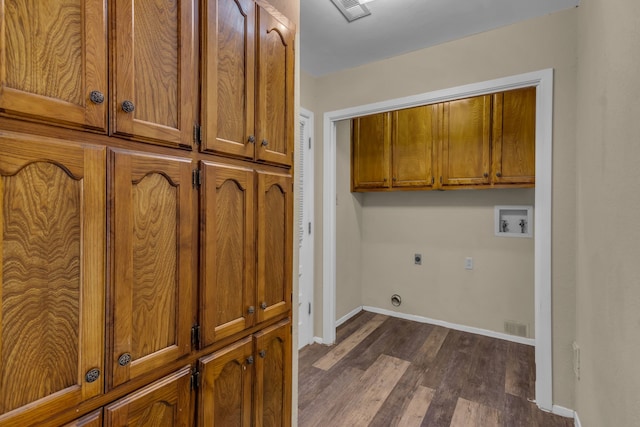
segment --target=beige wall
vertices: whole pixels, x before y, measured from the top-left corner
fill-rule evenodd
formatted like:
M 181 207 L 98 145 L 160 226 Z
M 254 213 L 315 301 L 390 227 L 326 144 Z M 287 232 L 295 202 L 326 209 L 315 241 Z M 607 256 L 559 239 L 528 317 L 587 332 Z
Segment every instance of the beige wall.
M 581 348 L 581 377 L 576 383 L 576 408 L 583 426 L 640 426 L 640 270 L 637 265 L 640 254 L 640 169 L 637 164 L 640 159 L 640 84 L 637 79 L 640 68 L 640 4 L 635 0 L 582 0 L 579 11 L 578 90 L 577 110 L 578 208 L 577 264 L 578 268 L 577 305 L 577 341 Z
M 571 344 L 575 335 L 575 243 L 576 235 L 575 126 L 576 92 L 577 10 L 573 9 L 539 18 L 320 78 L 310 79 L 315 95 L 314 111 L 316 115 L 316 191 L 322 192 L 322 148 L 321 138 L 322 114 L 325 112 L 498 78 L 548 68 L 554 68 L 553 221 L 553 258 L 552 263 L 553 297 L 553 343 L 554 403 L 571 408 L 574 402 Z M 431 263 L 433 256 L 442 256 L 447 260 L 443 266 L 425 264 L 421 273 L 412 272 L 412 281 L 426 287 L 424 276 L 435 268 L 450 268 L 452 274 L 464 278 L 465 271 L 459 269 L 460 257 L 468 256 L 465 244 L 454 253 L 435 255 L 428 245 L 424 248 L 426 262 Z M 363 228 L 375 224 L 386 210 L 372 205 L 369 212 L 366 205 L 380 200 L 382 195 L 363 198 Z M 486 259 L 475 244 L 471 248 L 478 267 L 470 274 L 477 278 L 496 262 Z M 392 195 L 397 201 L 410 204 L 409 197 L 429 197 L 441 203 L 465 197 L 465 193 L 457 194 L 446 193 L 441 195 L 403 196 Z M 322 285 L 321 257 L 322 253 L 321 229 L 316 228 L 316 284 Z M 396 264 L 406 262 L 405 253 L 413 254 L 414 242 L 404 241 L 401 246 Z M 321 298 L 316 298 L 316 333 L 321 331 Z M 363 259 L 372 256 L 377 259 L 375 242 L 364 241 L 368 249 Z M 487 221 L 488 207 L 478 208 L 478 226 Z M 322 201 L 316 197 L 316 222 L 320 225 L 322 218 Z M 460 313 L 458 317 L 463 324 L 471 313 Z M 482 287 L 468 285 L 474 291 L 482 293 Z M 379 291 L 388 299 L 390 288 Z M 486 307 L 475 307 L 475 313 L 485 312 Z M 362 283 L 369 282 L 363 275 Z M 416 212 L 425 209 L 417 206 Z M 457 305 L 452 297 L 446 297 Z

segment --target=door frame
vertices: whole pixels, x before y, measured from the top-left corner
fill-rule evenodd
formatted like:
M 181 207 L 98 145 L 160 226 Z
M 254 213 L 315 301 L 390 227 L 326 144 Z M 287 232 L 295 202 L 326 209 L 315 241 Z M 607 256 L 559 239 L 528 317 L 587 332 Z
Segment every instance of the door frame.
M 323 250 L 322 258 L 323 278 L 323 344 L 333 344 L 336 338 L 336 133 L 336 122 L 359 116 L 480 95 L 531 86 L 536 86 L 536 146 L 535 155 L 536 183 L 535 187 L 534 250 L 535 321 L 536 403 L 542 410 L 553 411 L 552 388 L 552 329 L 551 298 L 552 280 L 551 276 L 552 224 L 552 172 L 553 108 L 553 68 L 542 70 L 395 99 L 327 112 L 323 116 Z
M 308 152 L 309 157 L 305 157 L 305 163 L 307 167 L 304 171 L 305 178 L 303 191 L 310 196 L 304 198 L 303 202 L 308 208 L 308 220 L 311 224 L 311 232 L 307 234 L 310 254 L 306 264 L 304 264 L 304 272 L 311 281 L 309 289 L 306 289 L 309 295 L 312 312 L 309 318 L 309 325 L 302 329 L 299 323 L 298 340 L 298 347 L 300 348 L 314 342 L 314 293 L 315 285 L 314 281 L 315 273 L 314 228 L 315 230 L 314 215 L 314 199 L 315 195 L 314 166 L 314 113 L 304 108 L 300 107 L 298 121 L 306 121 L 311 148 Z M 307 331 L 304 341 L 300 340 L 300 331 L 303 329 Z M 298 276 L 298 303 L 302 285 Z M 300 257 L 300 248 L 298 248 L 298 260 L 299 264 L 303 263 L 302 257 Z M 296 162 L 297 172 L 303 169 L 303 165 L 298 166 L 299 162 Z M 298 139 L 296 142 L 296 148 L 299 141 Z M 299 183 L 299 176 L 296 182 Z

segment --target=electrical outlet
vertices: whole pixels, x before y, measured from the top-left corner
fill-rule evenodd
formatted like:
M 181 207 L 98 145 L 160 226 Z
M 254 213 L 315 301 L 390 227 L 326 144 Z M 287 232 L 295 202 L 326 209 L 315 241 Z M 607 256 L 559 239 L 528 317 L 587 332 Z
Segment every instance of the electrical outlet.
M 473 258 L 471 257 L 466 257 L 465 260 L 464 268 L 467 270 L 473 270 Z
M 414 264 L 419 265 L 423 264 L 422 263 L 422 255 L 418 253 L 414 254 Z

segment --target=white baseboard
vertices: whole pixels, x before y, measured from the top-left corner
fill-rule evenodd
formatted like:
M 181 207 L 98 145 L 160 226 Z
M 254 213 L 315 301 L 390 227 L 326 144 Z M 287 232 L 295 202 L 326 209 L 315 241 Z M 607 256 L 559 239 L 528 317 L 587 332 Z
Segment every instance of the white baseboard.
M 575 413 L 573 410 L 557 405 L 553 405 L 552 410 L 553 414 L 568 418 L 574 418 Z
M 314 343 L 323 344 L 324 344 L 324 342 L 322 338 L 320 337 L 314 336 L 313 339 Z
M 462 325 L 416 315 L 407 314 L 379 308 L 367 306 L 363 306 L 362 309 L 367 311 L 399 318 L 446 327 L 450 329 L 486 336 L 514 342 L 531 346 L 535 346 L 535 340 L 530 338 L 526 338 L 507 334 L 484 329 Z
M 363 310 L 363 306 L 358 306 L 360 307 L 357 307 L 353 310 L 340 318 L 340 319 L 336 320 L 335 328 L 336 326 L 336 328 L 344 323 L 359 313 Z
M 581 423 L 577 412 L 574 412 L 574 423 L 575 427 L 581 427 Z

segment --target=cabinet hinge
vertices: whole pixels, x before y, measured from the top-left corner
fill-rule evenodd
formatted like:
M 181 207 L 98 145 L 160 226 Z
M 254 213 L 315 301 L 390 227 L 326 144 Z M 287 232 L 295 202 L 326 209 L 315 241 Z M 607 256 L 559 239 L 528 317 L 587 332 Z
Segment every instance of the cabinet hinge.
M 193 373 L 192 371 L 191 382 L 191 390 L 195 390 L 199 388 L 200 384 L 200 375 L 198 371 L 194 369 Z
M 200 344 L 201 337 L 200 326 L 196 324 L 192 327 L 191 334 L 192 347 L 196 349 L 198 349 Z
M 194 127 L 193 131 L 193 135 L 194 143 L 197 145 L 201 145 L 202 138 L 201 135 L 201 128 L 199 124 L 195 124 Z
M 194 169 L 192 172 L 192 184 L 193 188 L 199 188 L 201 185 L 201 173 L 199 169 Z

